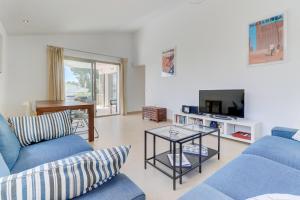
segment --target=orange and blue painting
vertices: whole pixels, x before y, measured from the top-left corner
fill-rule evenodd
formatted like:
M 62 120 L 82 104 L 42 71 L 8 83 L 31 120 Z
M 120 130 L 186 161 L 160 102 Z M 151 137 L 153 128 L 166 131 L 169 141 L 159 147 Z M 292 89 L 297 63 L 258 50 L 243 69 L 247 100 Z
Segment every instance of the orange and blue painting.
M 262 64 L 274 62 L 279 62 L 284 60 L 285 52 L 285 43 L 284 36 L 285 38 L 284 25 L 285 21 L 284 14 L 280 14 L 273 17 L 258 21 L 249 25 L 249 65 Z
M 174 76 L 175 74 L 175 48 L 164 51 L 163 50 L 162 57 L 162 69 L 161 76 L 163 77 L 167 77 Z

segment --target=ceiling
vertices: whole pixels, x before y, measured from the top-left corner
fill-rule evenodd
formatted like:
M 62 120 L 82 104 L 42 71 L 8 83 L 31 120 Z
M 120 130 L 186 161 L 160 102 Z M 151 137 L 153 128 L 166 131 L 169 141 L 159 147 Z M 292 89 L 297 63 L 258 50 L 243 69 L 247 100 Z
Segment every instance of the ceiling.
M 0 0 L 0 19 L 9 34 L 48 34 L 71 33 L 95 33 L 111 31 L 133 31 L 139 28 L 144 23 L 153 17 L 166 12 L 178 6 L 187 0 Z M 24 23 L 23 20 L 28 20 L 30 23 Z

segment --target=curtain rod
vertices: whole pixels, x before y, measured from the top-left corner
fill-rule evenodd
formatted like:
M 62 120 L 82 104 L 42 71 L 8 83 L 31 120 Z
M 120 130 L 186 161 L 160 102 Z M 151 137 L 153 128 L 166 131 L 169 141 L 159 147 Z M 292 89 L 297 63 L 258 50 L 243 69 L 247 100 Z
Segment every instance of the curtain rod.
M 122 59 L 121 57 L 115 56 L 104 54 L 98 53 L 87 51 L 83 51 L 81 50 L 68 48 L 55 46 L 51 45 L 46 45 L 50 47 L 51 47 L 51 46 L 65 49 L 66 50 L 74 51 L 78 52 L 91 54 L 103 56 L 114 58 Z

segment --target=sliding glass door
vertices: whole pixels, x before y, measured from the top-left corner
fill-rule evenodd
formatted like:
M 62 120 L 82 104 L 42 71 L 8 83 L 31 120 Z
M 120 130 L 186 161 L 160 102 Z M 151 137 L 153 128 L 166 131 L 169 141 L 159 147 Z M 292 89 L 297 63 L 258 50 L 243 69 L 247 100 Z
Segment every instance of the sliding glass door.
M 96 93 L 95 98 L 96 96 L 96 111 L 97 115 L 103 116 L 108 115 L 112 115 L 119 114 L 119 65 L 115 64 L 99 62 L 96 62 L 95 68 L 96 84 L 95 82 Z
M 71 58 L 67 57 L 64 61 L 65 73 L 65 88 L 66 100 L 70 101 L 93 102 L 95 103 L 95 110 L 96 116 L 104 116 L 115 115 L 120 113 L 119 104 L 119 79 L 120 65 L 118 64 L 108 63 L 97 61 L 83 59 Z

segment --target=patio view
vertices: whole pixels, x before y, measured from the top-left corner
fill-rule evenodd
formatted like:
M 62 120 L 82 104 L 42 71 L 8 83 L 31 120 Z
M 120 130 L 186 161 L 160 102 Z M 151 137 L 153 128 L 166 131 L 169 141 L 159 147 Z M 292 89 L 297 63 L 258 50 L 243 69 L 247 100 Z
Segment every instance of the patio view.
M 119 65 L 117 64 L 107 63 L 92 61 L 69 59 L 65 59 L 64 63 L 65 71 L 65 88 L 66 100 L 71 101 L 91 102 L 95 102 L 96 116 L 103 116 L 110 115 L 119 114 Z

